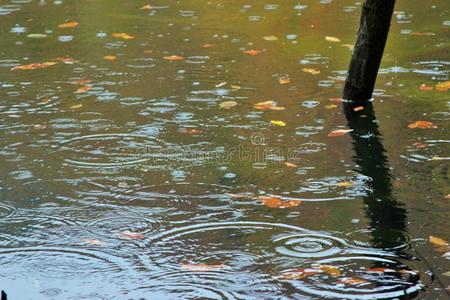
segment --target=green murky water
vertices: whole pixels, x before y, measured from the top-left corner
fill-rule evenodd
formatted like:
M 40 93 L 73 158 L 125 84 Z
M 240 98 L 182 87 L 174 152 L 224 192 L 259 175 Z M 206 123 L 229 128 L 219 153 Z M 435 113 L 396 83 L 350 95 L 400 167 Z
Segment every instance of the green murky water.
M 373 103 L 356 113 L 346 104 L 347 118 L 341 102 L 329 101 L 340 97 L 359 18 L 361 2 L 347 1 L 149 1 L 50 1 L 14 0 L 0 2 L 0 287 L 13 299 L 374 299 L 397 298 L 444 299 L 448 296 L 449 246 L 436 246 L 428 241 L 430 235 L 450 241 L 448 140 L 449 94 L 437 85 L 449 80 L 449 53 L 450 5 L 448 1 L 398 1 Z M 432 122 L 434 129 L 410 129 L 407 125 L 420 120 Z M 260 110 L 254 104 L 272 99 L 279 109 Z M 331 130 L 353 129 L 341 137 L 327 137 Z M 77 27 L 59 28 L 60 23 L 79 22 Z M 227 110 L 219 105 L 226 101 L 236 102 Z

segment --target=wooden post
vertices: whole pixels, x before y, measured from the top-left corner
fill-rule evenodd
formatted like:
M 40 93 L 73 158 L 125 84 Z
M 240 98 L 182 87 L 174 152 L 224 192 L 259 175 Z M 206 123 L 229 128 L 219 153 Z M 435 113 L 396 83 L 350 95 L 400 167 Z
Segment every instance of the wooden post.
M 356 42 L 349 69 L 349 73 L 346 82 L 343 95 L 343 99 L 357 101 L 366 101 L 371 99 L 377 76 L 387 39 L 395 4 L 395 0 L 365 0 L 362 9 L 362 13 Z

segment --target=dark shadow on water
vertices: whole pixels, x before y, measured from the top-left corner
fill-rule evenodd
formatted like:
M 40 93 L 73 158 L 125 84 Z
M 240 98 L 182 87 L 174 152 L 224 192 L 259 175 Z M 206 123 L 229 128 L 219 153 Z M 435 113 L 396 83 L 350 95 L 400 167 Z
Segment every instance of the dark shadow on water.
M 368 184 L 371 190 L 364 200 L 367 206 L 366 213 L 370 221 L 370 225 L 372 232 L 372 239 L 373 246 L 383 248 L 391 248 L 395 247 L 395 237 L 389 236 L 389 233 L 406 233 L 407 216 L 406 211 L 399 202 L 397 202 L 393 194 L 393 188 L 392 183 L 394 179 L 391 173 L 389 164 L 384 147 L 382 143 L 382 139 L 374 112 L 372 103 L 359 104 L 349 103 L 344 104 L 344 110 L 348 123 L 349 128 L 354 130 L 351 133 L 355 155 L 354 156 L 354 161 L 359 168 L 360 173 L 372 179 Z M 363 110 L 354 111 L 357 106 L 364 106 Z

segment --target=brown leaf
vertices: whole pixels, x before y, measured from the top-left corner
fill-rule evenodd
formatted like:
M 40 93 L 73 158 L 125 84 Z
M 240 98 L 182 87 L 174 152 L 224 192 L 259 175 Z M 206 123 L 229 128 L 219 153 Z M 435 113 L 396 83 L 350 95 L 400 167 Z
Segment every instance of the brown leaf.
M 298 166 L 298 165 L 288 162 L 284 162 L 284 164 L 288 167 L 293 168 L 297 168 Z
M 429 236 L 429 242 L 433 244 L 433 245 L 440 246 L 447 246 L 449 245 L 447 241 L 441 238 L 434 236 Z
M 432 91 L 433 89 L 433 87 L 431 86 L 425 85 L 427 84 L 424 84 L 420 85 L 419 89 L 422 91 Z
M 352 109 L 355 111 L 356 112 L 364 110 L 364 106 L 358 106 Z
M 61 24 L 58 25 L 59 28 L 73 28 L 78 26 L 79 24 L 78 22 L 72 21 L 70 22 L 68 22 Z
M 303 202 L 299 200 L 287 200 L 285 201 L 279 198 L 275 197 L 262 196 L 257 198 L 259 199 L 257 200 L 262 201 L 262 203 L 266 206 L 272 208 L 287 208 L 299 206 Z

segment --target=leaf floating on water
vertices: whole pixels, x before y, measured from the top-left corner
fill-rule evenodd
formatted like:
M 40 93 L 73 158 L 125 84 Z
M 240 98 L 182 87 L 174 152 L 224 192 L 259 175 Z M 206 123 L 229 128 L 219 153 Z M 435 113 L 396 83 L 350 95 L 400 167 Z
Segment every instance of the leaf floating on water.
M 338 283 L 352 285 L 356 285 L 368 283 L 369 281 L 363 279 L 357 278 L 345 277 L 347 278 L 342 278 L 342 279 L 338 281 Z
M 422 91 L 432 91 L 433 89 L 433 87 L 431 86 L 425 85 L 427 84 L 424 84 L 420 85 L 419 89 Z
M 424 129 L 432 128 L 436 128 L 438 127 L 431 122 L 427 121 L 417 121 L 408 125 L 408 128 L 415 129 L 415 128 Z
M 151 10 L 154 8 L 152 6 L 147 4 L 147 5 L 144 6 L 139 9 L 141 10 Z
M 195 272 L 201 272 L 214 271 L 221 270 L 229 268 L 229 266 L 222 264 L 216 264 L 212 265 L 204 264 L 187 264 L 183 263 L 182 265 L 181 263 L 181 269 L 183 270 Z
M 285 201 L 280 198 L 276 197 L 260 196 L 262 197 L 258 197 L 258 200 L 262 202 L 265 206 L 272 208 L 285 208 L 296 207 L 303 203 L 302 201 L 298 200 L 287 200 Z
M 280 77 L 278 80 L 280 84 L 286 84 L 290 83 L 290 78 L 287 76 L 283 76 L 285 77 Z
M 419 142 L 417 142 L 412 145 L 414 146 L 418 149 L 423 148 L 427 148 L 428 146 L 428 144 Z
M 101 246 L 105 245 L 105 242 L 95 239 L 84 239 L 84 242 L 91 245 Z
M 284 280 L 294 280 L 303 279 L 307 277 L 316 275 L 322 273 L 322 271 L 318 269 L 314 268 L 300 268 L 295 270 L 282 273 L 281 275 L 281 279 Z
M 338 137 L 343 136 L 348 133 L 354 131 L 351 129 L 337 129 L 339 130 L 334 130 L 329 133 L 328 136 L 329 137 Z
M 410 35 L 415 36 L 435 36 L 436 34 L 432 32 L 411 32 Z
M 241 86 L 237 85 L 230 85 L 231 88 L 235 90 L 237 90 L 241 89 Z
M 339 268 L 335 266 L 329 265 L 320 265 L 317 267 L 316 268 L 324 272 L 329 275 L 334 277 L 338 277 L 341 276 L 341 272 Z
M 217 88 L 225 86 L 227 83 L 228 82 L 222 82 L 216 85 L 214 86 Z
M 70 21 L 72 22 L 68 22 L 61 24 L 58 25 L 59 28 L 73 28 L 78 26 L 79 24 L 79 23 L 75 21 Z
M 257 50 L 251 49 L 253 50 L 249 50 L 243 51 L 244 53 L 252 56 L 255 56 L 261 53 L 261 50 Z
M 436 85 L 436 91 L 441 92 L 447 92 L 450 88 L 450 81 L 445 81 L 447 82 L 443 82 Z
M 445 199 L 450 200 L 450 194 L 447 194 L 445 197 Z
M 329 42 L 340 43 L 341 41 L 339 38 L 331 36 L 327 36 L 326 35 L 325 40 Z
M 82 93 L 88 91 L 93 87 L 89 86 L 85 85 L 87 86 L 83 86 L 76 90 L 74 93 Z
M 272 124 L 283 127 L 287 125 L 284 121 L 274 120 L 269 121 L 272 123 L 270 124 Z
M 276 105 L 278 105 L 277 102 L 269 100 L 269 101 L 260 102 L 255 104 L 254 103 L 254 108 L 260 110 L 272 110 L 276 111 L 285 110 L 285 107 L 280 107 Z
M 80 104 L 76 104 L 71 106 L 70 105 L 70 109 L 78 109 L 82 107 L 84 105 Z
M 54 59 L 65 64 L 71 64 L 78 63 L 79 61 L 71 57 L 58 57 Z
M 321 71 L 317 69 L 311 68 L 303 68 L 302 71 L 308 73 L 312 74 L 313 75 L 317 75 L 321 73 Z
M 133 232 L 126 230 L 127 231 L 123 231 L 117 234 L 119 238 L 134 239 L 143 239 L 146 237 L 143 234 L 139 233 Z
M 329 101 L 334 102 L 341 103 L 345 101 L 341 98 L 330 98 Z
M 113 33 L 112 36 L 116 38 L 124 39 L 125 40 L 129 40 L 134 39 L 134 36 L 129 35 L 126 33 Z
M 355 111 L 356 112 L 364 110 L 364 106 L 358 106 L 352 109 Z
M 288 167 L 293 168 L 297 168 L 298 166 L 298 165 L 288 162 L 284 162 L 284 164 Z
M 117 56 L 113 55 L 107 55 L 103 57 L 105 60 L 110 60 L 108 61 L 116 60 L 117 58 Z
M 340 46 L 347 48 L 351 51 L 355 50 L 354 49 L 354 45 L 350 44 L 343 44 Z
M 58 63 L 56 62 L 45 62 L 43 63 L 34 63 L 26 65 L 18 66 L 12 68 L 9 70 L 30 70 L 46 68 L 54 65 Z
M 343 181 L 345 182 L 340 182 L 336 184 L 336 186 L 343 187 L 345 188 L 350 187 L 354 185 L 354 183 L 347 181 Z
M 272 35 L 270 36 L 264 36 L 263 39 L 267 41 L 274 41 L 278 40 L 278 37 Z
M 214 44 L 210 44 L 206 43 L 207 44 L 203 44 L 202 47 L 205 48 L 211 48 L 216 46 Z
M 222 108 L 225 109 L 231 109 L 231 108 L 236 106 L 239 104 L 235 101 L 224 101 L 226 102 L 222 102 L 218 105 Z
M 449 245 L 447 241 L 441 238 L 434 236 L 429 236 L 429 242 L 434 245 L 439 246 L 447 246 Z
M 326 109 L 333 109 L 337 108 L 337 105 L 333 104 L 325 106 Z
M 40 39 L 48 37 L 48 35 L 39 33 L 30 33 L 32 34 L 28 34 L 27 37 L 29 38 L 36 39 Z
M 443 157 L 435 156 L 429 159 L 431 161 L 439 161 L 450 160 L 450 157 Z
M 174 55 L 170 55 L 172 56 L 167 56 L 163 57 L 163 59 L 171 61 L 178 61 L 186 59 L 182 56 Z

